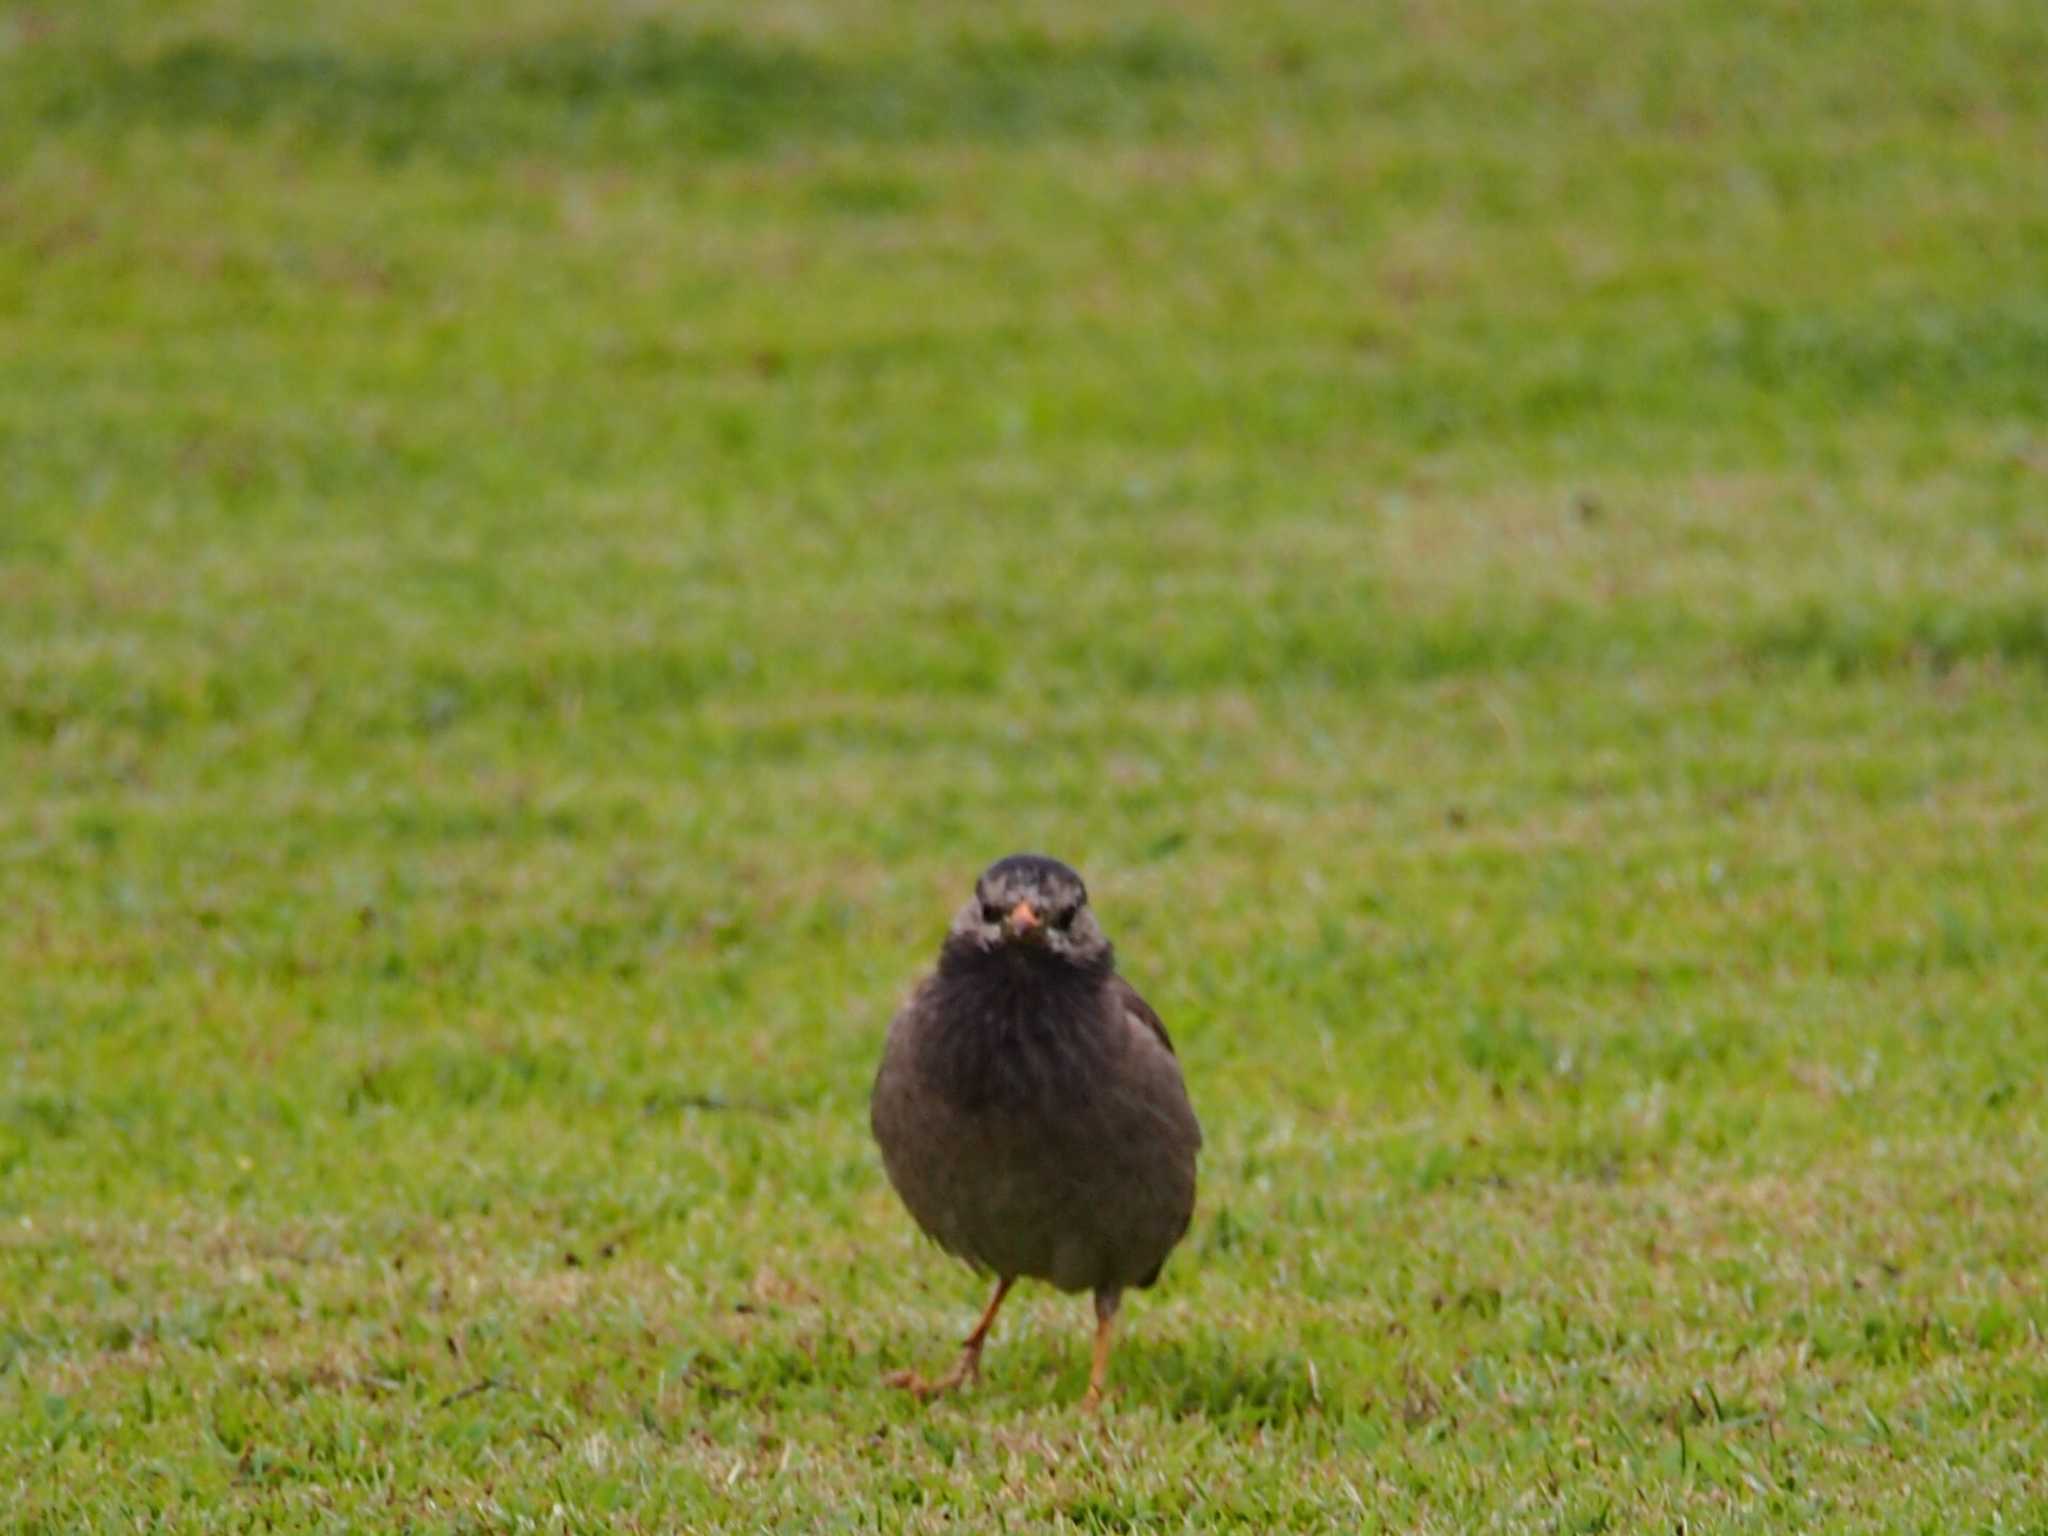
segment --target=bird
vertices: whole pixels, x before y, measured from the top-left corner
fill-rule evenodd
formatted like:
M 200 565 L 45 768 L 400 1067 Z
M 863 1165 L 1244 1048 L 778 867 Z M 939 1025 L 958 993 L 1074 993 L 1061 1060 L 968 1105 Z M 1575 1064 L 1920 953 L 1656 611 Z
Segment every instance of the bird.
M 1020 852 L 989 865 L 952 921 L 933 971 L 921 978 L 891 1021 L 871 1096 L 870 1119 L 887 1178 L 919 1227 L 942 1248 L 995 1280 L 995 1291 L 950 1370 L 932 1380 L 906 1369 L 888 1379 L 924 1401 L 979 1378 L 981 1353 L 1000 1306 L 1020 1278 L 1093 1295 L 1096 1330 L 1084 1410 L 1095 1413 L 1103 1398 L 1115 1320 L 1124 1291 L 1153 1285 L 1193 1219 L 1201 1132 L 1169 1033 L 1157 1014 L 1121 974 L 1079 874 L 1055 858 Z

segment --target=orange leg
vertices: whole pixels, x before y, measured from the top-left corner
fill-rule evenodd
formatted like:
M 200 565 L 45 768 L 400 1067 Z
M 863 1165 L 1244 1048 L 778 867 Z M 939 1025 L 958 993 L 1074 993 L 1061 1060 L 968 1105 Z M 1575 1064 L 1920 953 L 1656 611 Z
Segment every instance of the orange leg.
M 967 1382 L 978 1381 L 981 1351 L 1003 1300 L 1014 1283 L 1014 1277 L 1003 1277 L 974 1329 L 964 1341 L 961 1356 L 952 1369 L 941 1377 L 929 1380 L 908 1369 L 892 1373 L 887 1379 L 888 1384 L 907 1390 L 920 1399 L 929 1399 Z
M 1095 1298 L 1097 1323 L 1094 1340 L 1089 1384 L 1082 1402 L 1083 1411 L 1093 1414 L 1099 1411 L 1112 1346 L 1114 1321 L 1120 1301 L 1120 1293 L 1097 1291 Z

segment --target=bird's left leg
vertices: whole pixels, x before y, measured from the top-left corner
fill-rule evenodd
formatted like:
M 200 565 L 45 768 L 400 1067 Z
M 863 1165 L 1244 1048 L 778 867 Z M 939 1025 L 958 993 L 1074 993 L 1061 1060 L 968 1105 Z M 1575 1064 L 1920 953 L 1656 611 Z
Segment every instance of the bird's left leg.
M 1003 1277 L 974 1329 L 963 1342 L 961 1356 L 952 1369 L 939 1378 L 928 1380 L 908 1369 L 894 1373 L 887 1379 L 889 1384 L 908 1390 L 921 1399 L 933 1397 L 969 1381 L 978 1381 L 981 1351 L 1000 1307 L 1014 1281 L 1014 1277 Z
M 1098 1290 L 1094 1296 L 1097 1320 L 1089 1384 L 1082 1402 L 1083 1411 L 1093 1413 L 1099 1411 L 1111 1351 L 1114 1320 L 1119 1307 L 1121 1292 L 1116 1290 Z

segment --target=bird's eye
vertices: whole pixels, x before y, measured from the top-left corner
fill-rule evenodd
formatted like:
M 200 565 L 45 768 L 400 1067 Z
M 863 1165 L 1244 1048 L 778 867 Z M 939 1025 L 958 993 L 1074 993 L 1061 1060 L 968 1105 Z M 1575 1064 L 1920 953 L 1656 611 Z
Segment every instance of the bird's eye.
M 984 922 L 991 924 L 997 924 L 1001 922 L 1005 914 L 1003 909 L 999 905 L 992 903 L 983 903 L 981 911 Z
M 1061 909 L 1052 920 L 1052 927 L 1063 932 L 1070 928 L 1078 912 L 1078 908 L 1071 907 Z

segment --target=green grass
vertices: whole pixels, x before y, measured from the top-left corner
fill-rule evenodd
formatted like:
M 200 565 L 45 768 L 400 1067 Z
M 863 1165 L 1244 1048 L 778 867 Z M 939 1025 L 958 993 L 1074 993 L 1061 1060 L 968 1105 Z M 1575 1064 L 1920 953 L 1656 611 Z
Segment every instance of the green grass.
M 888 1529 L 2048 1530 L 2048 801 L 2048 11 L 2033 3 L 1366 4 L 630 5 L 109 0 L 0 7 L 0 1518 L 8 1531 Z M 1102 1423 L 1080 1418 L 1087 1306 L 1038 1291 L 1004 1316 L 978 1393 L 922 1412 L 879 1385 L 890 1368 L 943 1362 L 981 1298 L 895 1207 L 864 1128 L 883 1025 L 982 863 L 1023 846 L 1077 862 L 1133 977 L 1170 1022 L 1209 1135 L 1200 1214 L 1160 1289 L 1133 1302 Z

